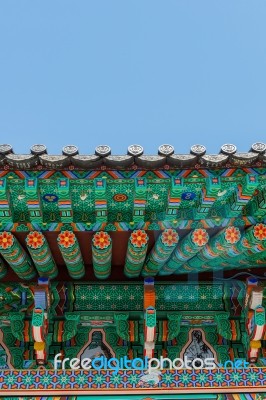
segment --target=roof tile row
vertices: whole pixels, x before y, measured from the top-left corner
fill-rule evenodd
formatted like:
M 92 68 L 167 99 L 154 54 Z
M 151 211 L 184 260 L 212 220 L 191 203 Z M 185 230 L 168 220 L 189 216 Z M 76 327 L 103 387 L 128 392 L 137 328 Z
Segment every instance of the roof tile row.
M 87 155 L 80 155 L 77 147 L 73 145 L 64 146 L 62 150 L 62 155 L 48 155 L 46 145 L 33 145 L 30 150 L 31 154 L 14 154 L 11 145 L 6 144 L 0 145 L 0 165 L 6 169 L 34 169 L 38 168 L 55 169 L 73 168 L 86 169 L 113 168 L 111 169 L 136 168 L 152 169 L 163 168 L 211 168 L 227 166 L 266 166 L 266 144 L 258 142 L 252 145 L 250 150 L 246 153 L 238 152 L 236 146 L 232 144 L 226 144 L 222 146 L 219 154 L 206 154 L 206 150 L 205 146 L 197 144 L 192 146 L 189 154 L 175 154 L 173 146 L 168 144 L 160 145 L 158 151 L 158 155 L 144 155 L 144 150 L 142 146 L 138 145 L 130 145 L 126 155 L 111 155 L 111 148 L 107 145 L 101 145 L 96 147 L 95 154 Z

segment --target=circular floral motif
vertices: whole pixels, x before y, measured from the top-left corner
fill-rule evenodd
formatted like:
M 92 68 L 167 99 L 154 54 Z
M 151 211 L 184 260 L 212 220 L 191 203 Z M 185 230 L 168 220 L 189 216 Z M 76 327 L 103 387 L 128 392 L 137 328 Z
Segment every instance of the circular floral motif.
M 238 242 L 240 238 L 241 234 L 239 229 L 233 226 L 232 227 L 228 227 L 225 232 L 225 240 L 229 243 L 233 244 Z
M 117 202 L 123 202 L 127 200 L 128 198 L 128 196 L 124 194 L 115 194 L 113 197 L 113 199 Z
M 166 144 L 162 144 L 164 145 L 159 146 L 158 153 L 160 155 L 166 156 L 171 155 L 174 153 L 174 147 L 172 145 Z
M 265 225 L 261 223 L 254 226 L 254 235 L 256 239 L 261 240 L 265 240 L 266 238 L 266 225 Z
M 234 382 L 238 382 L 242 380 L 241 374 L 237 372 L 233 372 L 235 373 L 232 373 L 230 377 Z
M 120 384 L 122 380 L 122 376 L 120 375 L 113 375 L 110 377 L 110 381 L 114 384 Z
M 181 374 L 180 373 L 180 378 L 179 378 L 181 382 L 185 385 L 187 385 L 192 379 L 191 375 L 185 372 Z
M 204 373 L 199 373 L 197 376 L 199 382 L 202 384 L 206 383 L 208 380 L 208 375 Z
M 66 145 L 68 146 L 64 146 L 62 151 L 64 155 L 69 156 L 73 156 L 77 155 L 79 151 L 78 152 L 78 147 L 74 145 Z
M 44 238 L 42 234 L 42 233 L 35 231 L 30 233 L 29 233 L 26 239 L 27 245 L 30 247 L 35 249 L 40 247 L 42 246 L 44 242 Z
M 61 232 L 58 237 L 58 243 L 62 246 L 66 248 L 71 247 L 75 242 L 75 236 L 73 232 L 67 230 L 62 232 Z
M 39 155 L 47 153 L 47 147 L 44 145 L 40 144 L 36 144 L 32 146 L 30 150 L 32 154 L 37 155 Z
M 12 146 L 8 144 L 3 144 L 1 145 L 0 146 L 0 154 L 1 154 L 5 155 L 11 153 L 12 151 Z
M 221 373 L 219 372 L 215 374 L 214 377 L 214 381 L 215 381 L 220 384 L 221 383 L 224 381 L 224 375 Z
M 259 379 L 258 374 L 254 371 L 250 371 L 252 372 L 247 373 L 247 376 L 248 380 L 252 382 L 254 386 L 254 382 L 255 384 Z
M 166 229 L 162 234 L 162 243 L 167 244 L 165 245 L 171 246 L 175 245 L 178 241 L 178 234 L 175 230 L 171 229 Z
M 141 156 L 143 154 L 144 150 L 142 146 L 134 144 L 135 145 L 130 145 L 128 148 L 128 154 L 134 156 Z
M 99 156 L 105 157 L 111 154 L 111 150 L 110 146 L 106 145 L 99 145 L 101 146 L 97 146 L 95 150 L 95 154 Z
M 198 228 L 200 229 L 195 229 L 192 235 L 192 239 L 193 243 L 194 243 L 201 247 L 202 246 L 203 246 L 207 243 L 209 238 L 208 234 L 205 229 L 204 229 Z
M 8 232 L 5 231 L 0 234 L 0 246 L 2 249 L 6 249 L 12 246 L 14 239 L 12 234 Z
M 108 233 L 101 231 L 95 234 L 93 238 L 93 243 L 95 247 L 102 249 L 106 248 L 110 245 L 111 241 L 111 239 Z
M 237 151 L 237 149 L 235 145 L 231 144 L 224 144 L 221 148 L 221 152 L 228 155 L 233 154 Z
M 144 230 L 136 230 L 132 232 L 131 237 L 130 239 L 132 244 L 136 247 L 141 247 L 145 246 L 148 241 L 148 237 Z
M 193 145 L 190 150 L 191 154 L 197 155 L 198 156 L 202 156 L 206 153 L 206 149 L 205 146 L 198 144 L 194 145 Z
M 255 143 L 254 143 L 251 148 L 252 148 L 252 151 L 259 153 L 264 153 L 266 150 L 266 144 L 259 142 Z

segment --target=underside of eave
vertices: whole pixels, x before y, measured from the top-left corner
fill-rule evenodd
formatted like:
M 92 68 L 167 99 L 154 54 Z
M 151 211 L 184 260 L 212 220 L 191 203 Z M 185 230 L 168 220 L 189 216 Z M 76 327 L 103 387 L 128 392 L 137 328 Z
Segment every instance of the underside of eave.
M 164 276 L 156 273 L 155 277 L 156 281 L 184 281 L 193 281 L 198 279 L 201 281 L 210 281 L 222 278 L 230 278 L 239 273 L 250 273 L 260 276 L 264 275 L 266 268 L 266 259 L 264 264 L 239 265 L 234 268 L 234 258 L 228 258 L 227 261 L 232 263 L 232 268 L 228 270 L 222 268 L 215 271 L 211 268 L 203 272 L 193 272 L 188 274 L 184 273 L 178 275 L 174 274 Z M 134 279 L 127 277 L 124 273 L 125 263 L 130 232 L 110 232 L 113 244 L 112 251 L 112 262 L 111 273 L 107 281 L 132 281 Z M 96 278 L 93 270 L 92 255 L 92 242 L 93 232 L 77 232 L 76 234 L 80 248 L 85 267 L 85 276 L 81 279 L 76 280 L 96 282 L 100 280 Z M 61 253 L 58 247 L 57 238 L 59 232 L 46 232 L 45 236 L 54 259 L 58 268 L 58 276 L 53 280 L 66 281 L 74 280 L 69 275 Z M 148 231 L 147 233 L 149 238 L 147 254 L 146 260 L 152 250 L 161 233 L 157 231 Z M 8 270 L 7 275 L 1 279 L 2 282 L 17 281 L 21 280 L 11 268 L 10 266 L 7 266 Z M 28 252 L 25 240 L 27 235 L 27 232 L 17 232 L 15 236 L 27 254 Z M 208 233 L 213 237 L 219 232 L 215 229 Z M 224 258 L 217 258 L 216 262 L 224 262 Z M 143 280 L 141 273 L 136 279 Z M 187 237 L 184 231 L 182 238 Z

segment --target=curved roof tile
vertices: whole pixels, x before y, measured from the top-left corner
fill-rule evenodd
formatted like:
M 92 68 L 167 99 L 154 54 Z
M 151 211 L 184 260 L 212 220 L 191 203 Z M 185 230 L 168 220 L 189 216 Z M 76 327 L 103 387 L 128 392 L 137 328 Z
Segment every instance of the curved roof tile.
M 145 155 L 143 147 L 136 144 L 128 146 L 127 154 L 121 155 L 111 155 L 111 148 L 107 145 L 100 145 L 96 147 L 94 154 L 80 155 L 78 147 L 74 145 L 65 145 L 62 150 L 62 155 L 52 155 L 48 154 L 47 147 L 42 144 L 36 144 L 31 147 L 29 154 L 15 154 L 10 144 L 4 144 L 0 145 L 0 166 L 9 169 L 33 169 L 37 168 L 56 169 L 99 169 L 103 168 L 118 169 L 132 168 L 137 169 L 178 168 L 211 168 L 251 166 L 266 166 L 266 144 L 261 142 L 257 142 L 253 144 L 248 152 L 237 152 L 236 146 L 232 144 L 226 144 L 222 145 L 219 154 L 207 154 L 205 146 L 198 144 L 192 146 L 188 154 L 182 154 L 174 153 L 174 146 L 167 144 L 160 145 L 158 151 L 158 155 Z

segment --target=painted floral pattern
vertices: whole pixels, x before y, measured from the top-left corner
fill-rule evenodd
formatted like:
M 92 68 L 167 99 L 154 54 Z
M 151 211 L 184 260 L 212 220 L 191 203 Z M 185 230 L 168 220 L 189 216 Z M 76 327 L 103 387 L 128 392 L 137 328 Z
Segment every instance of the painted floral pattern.
M 58 241 L 59 245 L 60 245 L 66 248 L 70 247 L 74 244 L 76 239 L 74 233 L 70 231 L 66 230 L 66 231 L 61 232 L 58 237 Z
M 239 229 L 233 226 L 232 227 L 228 227 L 225 232 L 225 240 L 229 243 L 233 244 L 238 242 L 240 238 L 241 234 Z
M 205 229 L 204 229 L 198 228 L 200 229 L 195 229 L 192 235 L 192 241 L 200 247 L 205 245 L 208 241 L 208 234 Z
M 175 230 L 171 229 L 166 229 L 162 234 L 162 243 L 168 246 L 174 246 L 178 241 L 178 234 Z
M 255 238 L 259 240 L 265 240 L 266 238 L 266 225 L 265 225 L 261 223 L 254 226 L 254 232 L 253 230 Z
M 243 238 L 242 241 L 242 245 L 247 248 L 251 248 L 252 247 L 249 241 L 245 238 Z
M 0 246 L 2 249 L 6 249 L 12 246 L 14 239 L 12 234 L 8 232 L 5 231 L 0 234 Z
M 132 232 L 130 240 L 131 240 L 132 245 L 133 245 L 136 247 L 144 247 L 148 241 L 148 237 L 144 230 L 136 230 Z
M 93 237 L 93 242 L 94 246 L 100 249 L 104 249 L 108 247 L 110 245 L 111 241 L 111 239 L 108 233 L 107 232 L 99 231 L 101 232 L 97 232 Z
M 30 233 L 29 233 L 26 239 L 27 245 L 30 247 L 34 249 L 39 248 L 43 245 L 44 241 L 44 237 L 42 233 L 35 231 Z

